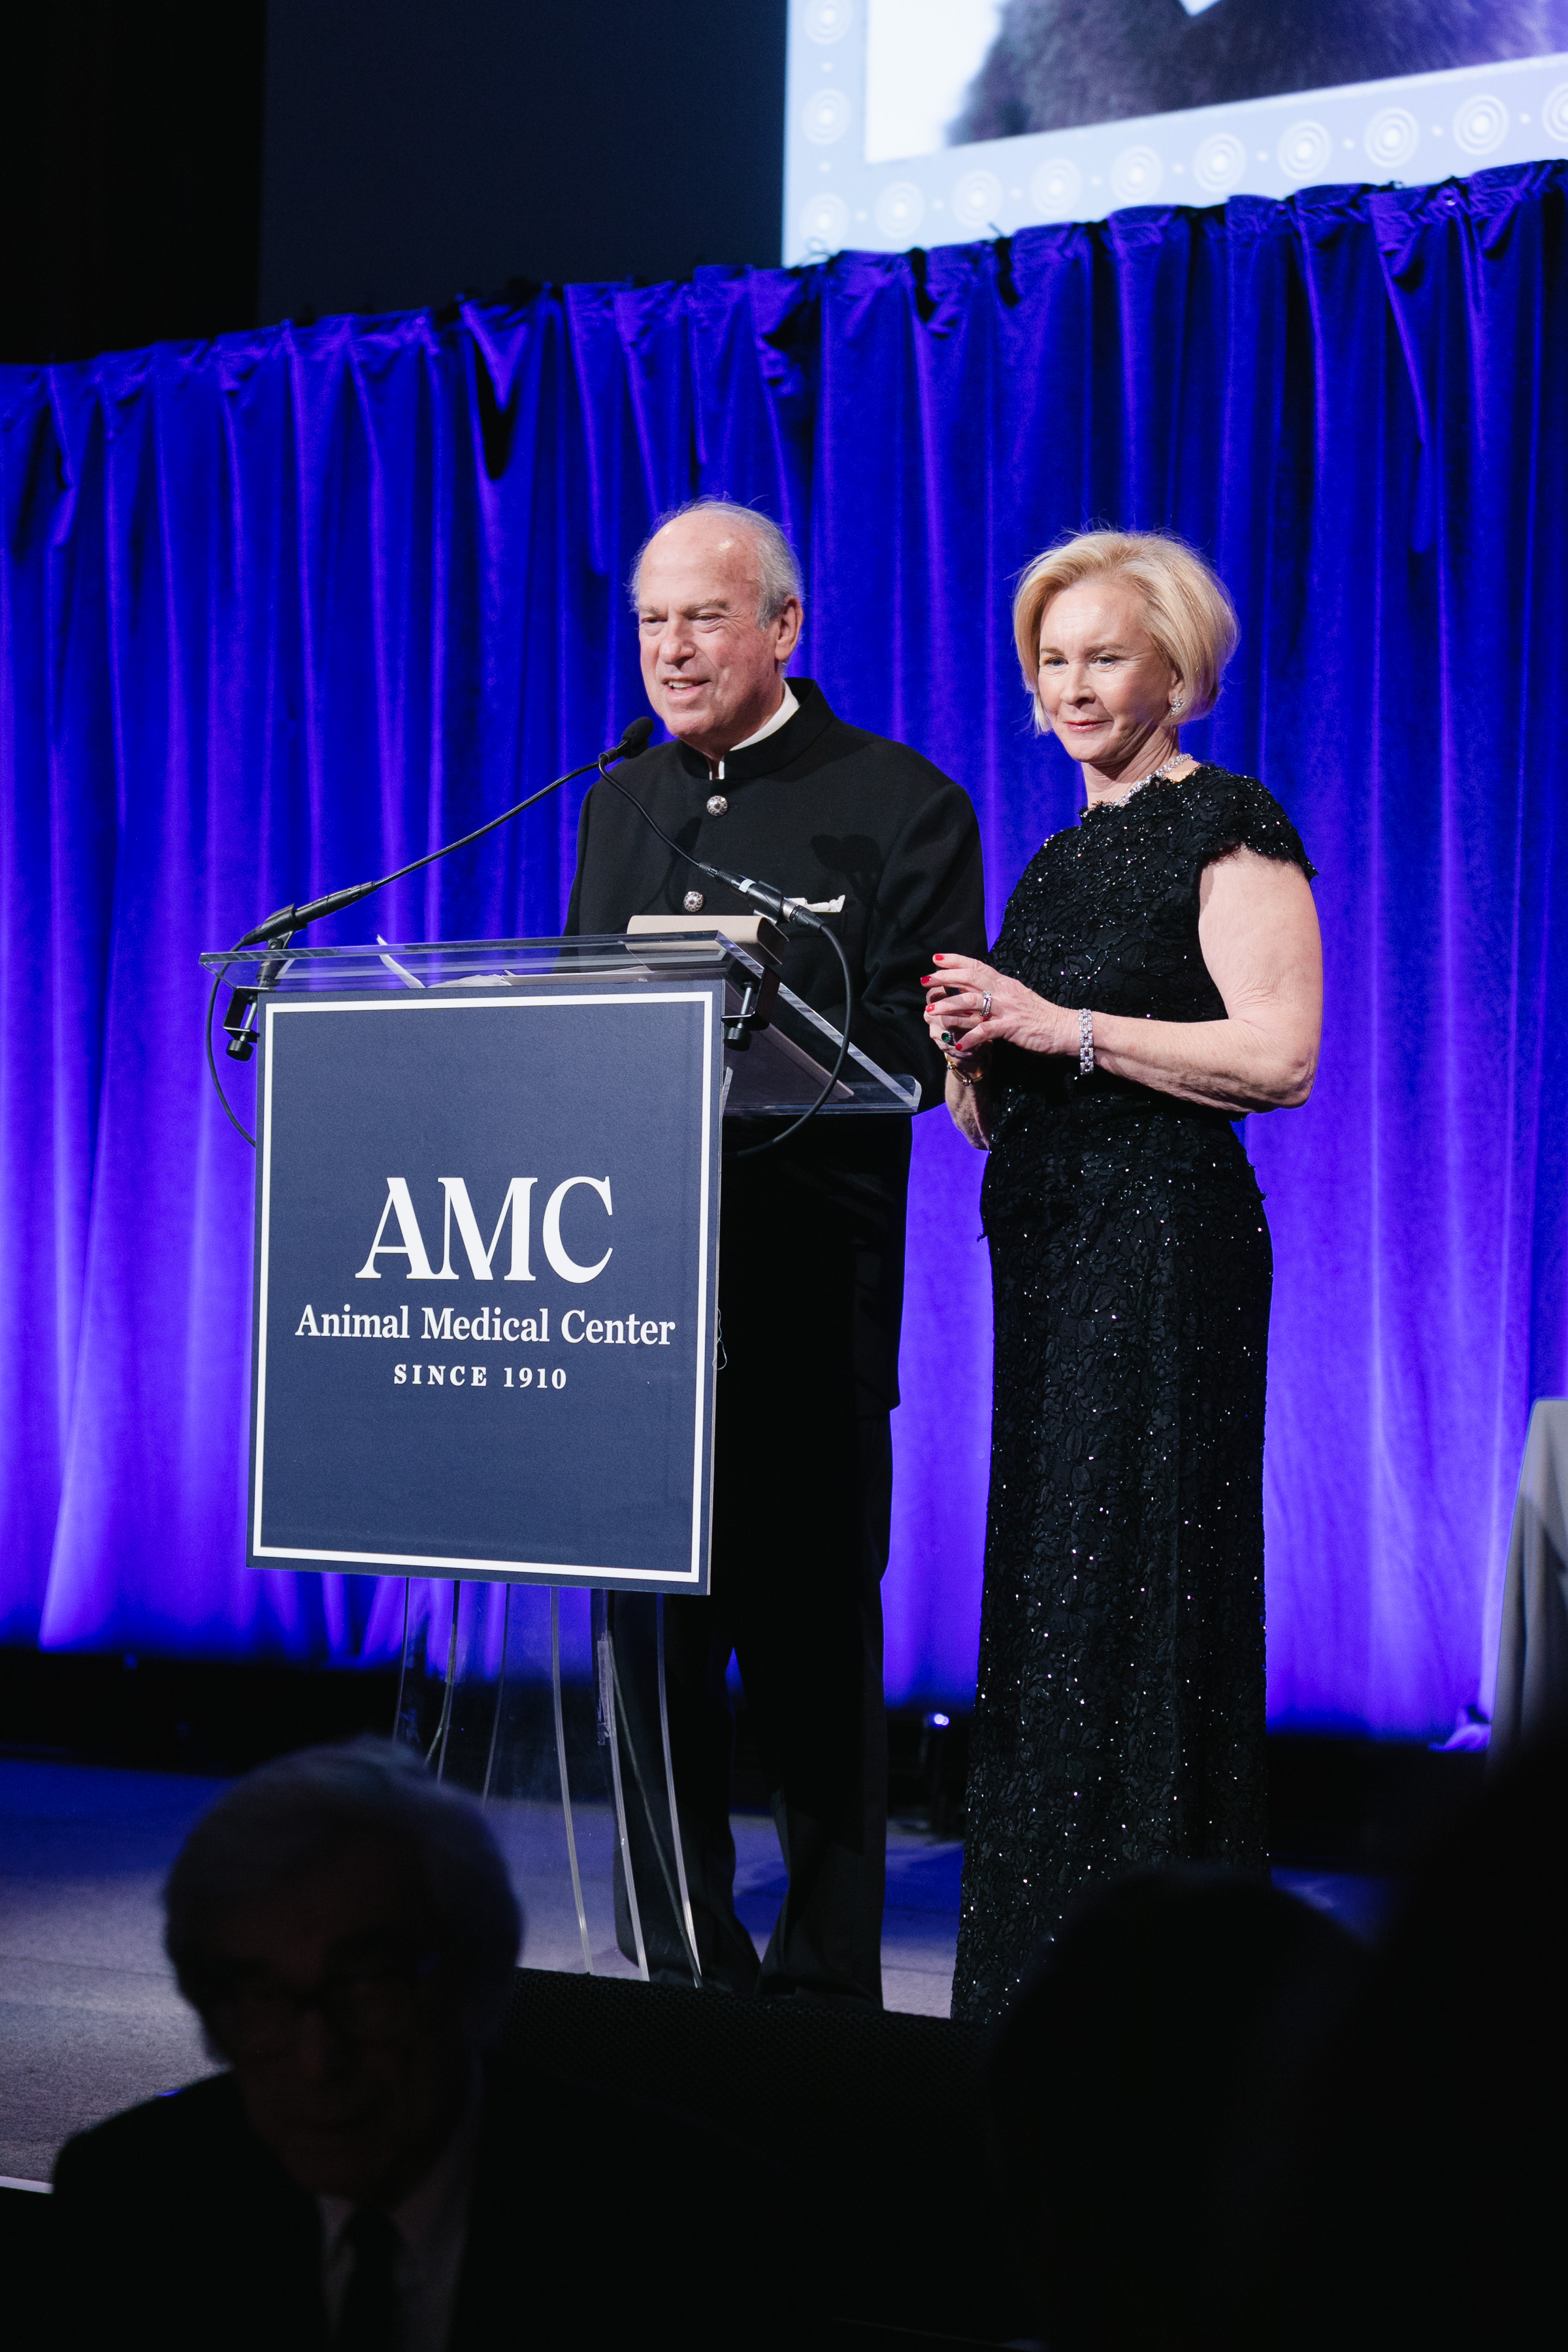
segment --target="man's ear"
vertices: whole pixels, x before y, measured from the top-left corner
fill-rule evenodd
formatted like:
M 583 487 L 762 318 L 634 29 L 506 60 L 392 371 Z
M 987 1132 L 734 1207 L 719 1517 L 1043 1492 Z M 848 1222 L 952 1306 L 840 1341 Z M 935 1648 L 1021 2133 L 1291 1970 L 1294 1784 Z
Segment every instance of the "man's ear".
M 775 625 L 775 657 L 782 662 L 787 662 L 799 642 L 804 622 L 803 607 L 799 599 L 792 596 L 787 602 Z

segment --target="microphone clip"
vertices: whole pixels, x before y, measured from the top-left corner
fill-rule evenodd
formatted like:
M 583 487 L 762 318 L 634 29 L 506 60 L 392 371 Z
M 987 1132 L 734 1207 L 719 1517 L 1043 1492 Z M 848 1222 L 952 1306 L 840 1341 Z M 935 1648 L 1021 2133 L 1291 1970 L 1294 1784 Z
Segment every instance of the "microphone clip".
M 231 990 L 223 1024 L 229 1040 L 226 1049 L 226 1057 L 241 1062 L 249 1062 L 260 1039 L 254 1017 L 259 998 L 273 990 L 289 960 L 281 951 L 268 955 L 260 963 L 255 985 L 237 985 Z M 287 948 L 293 935 L 292 930 L 273 931 L 276 917 L 258 929 L 279 950 Z
M 254 1015 L 259 991 L 254 988 L 236 987 L 230 992 L 223 1024 L 229 1040 L 226 1049 L 226 1057 L 244 1063 L 250 1060 L 259 1041 L 259 1032 L 254 1024 Z

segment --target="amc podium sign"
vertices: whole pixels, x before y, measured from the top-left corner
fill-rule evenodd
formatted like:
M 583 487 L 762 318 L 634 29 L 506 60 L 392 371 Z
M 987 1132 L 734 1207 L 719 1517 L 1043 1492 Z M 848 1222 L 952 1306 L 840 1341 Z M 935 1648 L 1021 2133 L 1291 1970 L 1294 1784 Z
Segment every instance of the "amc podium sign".
M 254 1567 L 303 1566 L 700 1593 L 707 1591 L 716 1301 L 723 982 L 714 978 L 664 987 L 587 980 L 458 992 L 278 995 L 266 1002 L 258 1170 L 249 1560 Z

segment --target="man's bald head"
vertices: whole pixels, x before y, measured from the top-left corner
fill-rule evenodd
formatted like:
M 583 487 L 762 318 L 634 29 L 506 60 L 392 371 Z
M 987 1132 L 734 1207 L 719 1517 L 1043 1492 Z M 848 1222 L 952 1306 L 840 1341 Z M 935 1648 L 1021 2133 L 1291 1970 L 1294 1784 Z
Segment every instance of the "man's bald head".
M 715 762 L 764 725 L 782 703 L 784 668 L 798 642 L 803 615 L 798 567 L 787 541 L 768 519 L 726 502 L 705 499 L 679 511 L 661 523 L 641 551 L 634 576 L 643 676 L 650 705 L 672 734 Z
M 700 546 L 721 555 L 750 550 L 757 588 L 757 623 L 763 628 L 779 618 L 791 600 L 804 605 L 803 579 L 795 551 L 780 528 L 767 515 L 727 500 L 702 498 L 663 516 L 637 553 L 629 585 L 634 610 L 638 608 L 643 564 L 653 547 L 674 537 L 686 546 Z

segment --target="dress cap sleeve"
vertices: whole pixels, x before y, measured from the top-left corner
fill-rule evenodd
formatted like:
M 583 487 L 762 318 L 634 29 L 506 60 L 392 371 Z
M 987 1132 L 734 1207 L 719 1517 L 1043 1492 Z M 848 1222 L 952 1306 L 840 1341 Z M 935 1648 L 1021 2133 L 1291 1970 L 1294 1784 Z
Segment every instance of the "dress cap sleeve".
M 1316 877 L 1319 871 L 1310 859 L 1297 829 L 1278 800 L 1256 779 L 1237 775 L 1223 776 L 1224 790 L 1215 796 L 1214 858 L 1243 845 L 1264 856 L 1296 865 L 1310 882 Z

